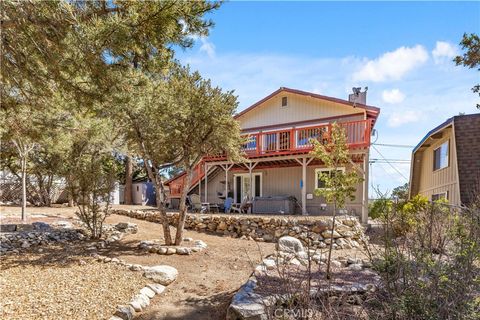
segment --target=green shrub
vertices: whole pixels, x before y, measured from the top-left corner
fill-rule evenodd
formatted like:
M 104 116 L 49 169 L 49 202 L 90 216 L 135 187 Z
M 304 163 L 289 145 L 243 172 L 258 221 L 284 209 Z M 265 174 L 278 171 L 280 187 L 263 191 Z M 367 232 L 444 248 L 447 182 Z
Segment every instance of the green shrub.
M 382 317 L 388 319 L 478 319 L 480 304 L 478 297 L 480 290 L 480 196 L 477 203 L 466 209 L 452 209 L 445 200 L 432 203 L 421 197 L 416 197 L 400 206 L 394 206 L 390 213 L 382 216 L 384 223 L 383 248 L 376 252 L 370 251 L 374 268 L 380 273 L 384 286 L 376 302 L 376 307 L 371 312 L 372 317 Z

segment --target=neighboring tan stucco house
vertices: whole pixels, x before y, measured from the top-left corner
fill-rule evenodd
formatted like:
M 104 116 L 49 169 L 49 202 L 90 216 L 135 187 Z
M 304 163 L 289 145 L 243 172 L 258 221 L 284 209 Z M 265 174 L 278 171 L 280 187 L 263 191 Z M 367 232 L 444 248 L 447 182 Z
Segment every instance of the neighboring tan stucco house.
M 412 157 L 410 180 L 410 197 L 420 194 L 433 201 L 442 198 L 446 198 L 450 204 L 457 206 L 468 205 L 471 201 L 474 192 L 479 192 L 478 187 L 480 183 L 480 114 L 454 116 L 430 131 L 413 150 Z
M 318 160 L 313 158 L 309 153 L 312 149 L 309 138 L 328 139 L 332 122 L 338 122 L 345 128 L 352 159 L 364 172 L 364 181 L 358 184 L 355 200 L 347 203 L 348 213 L 361 216 L 364 223 L 368 219 L 368 164 L 371 132 L 380 112 L 379 108 L 365 105 L 364 101 L 354 102 L 282 87 L 235 116 L 241 127 L 243 135 L 249 137 L 249 142 L 242 147 L 248 160 L 244 163 L 231 163 L 224 157 L 204 158 L 197 168 L 190 194 L 199 194 L 202 202 L 213 204 L 222 203 L 226 195 L 234 199 L 234 203 L 240 203 L 247 195 L 253 202 L 252 213 L 274 213 L 319 215 L 332 213 L 332 207 L 321 197 L 315 195 L 314 189 L 322 187 L 322 181 L 318 179 L 318 174 L 328 169 Z M 172 204 L 179 198 L 183 185 L 184 174 L 169 181 Z M 283 204 L 293 197 L 297 200 L 293 208 Z M 265 203 L 269 203 L 271 207 L 265 209 Z

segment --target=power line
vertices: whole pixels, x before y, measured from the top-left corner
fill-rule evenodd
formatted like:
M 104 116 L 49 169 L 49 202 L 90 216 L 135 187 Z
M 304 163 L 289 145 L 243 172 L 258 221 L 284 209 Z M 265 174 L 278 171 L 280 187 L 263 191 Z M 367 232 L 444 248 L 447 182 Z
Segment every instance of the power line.
M 409 179 L 405 177 L 401 171 L 400 171 L 390 163 L 388 159 L 384 156 L 383 155 L 374 145 L 373 147 L 377 152 L 386 162 L 388 164 L 408 182 L 409 180 Z
M 385 160 L 392 162 L 411 163 L 410 162 L 410 160 L 404 159 L 385 159 L 371 158 L 370 161 L 373 162 L 378 162 L 387 161 Z
M 394 144 L 388 144 L 376 143 L 372 143 L 372 145 L 382 146 L 389 147 L 406 148 L 413 148 L 416 146 L 410 145 Z
M 392 179 L 397 180 L 398 176 L 391 175 L 393 174 L 387 170 L 386 169 L 382 164 L 379 164 L 380 168 L 389 176 L 390 176 Z

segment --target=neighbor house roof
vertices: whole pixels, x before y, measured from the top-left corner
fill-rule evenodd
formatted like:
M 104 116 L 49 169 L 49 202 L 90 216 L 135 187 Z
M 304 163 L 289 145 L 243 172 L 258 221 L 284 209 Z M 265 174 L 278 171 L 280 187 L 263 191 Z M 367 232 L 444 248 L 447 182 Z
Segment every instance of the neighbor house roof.
M 451 124 L 454 118 L 455 117 L 451 117 L 444 122 L 434 128 L 427 133 L 414 148 L 413 151 L 414 154 L 423 144 L 429 137 L 438 131 L 442 129 L 448 125 Z
M 288 93 L 295 94 L 303 96 L 311 97 L 311 98 L 329 101 L 353 107 L 361 108 L 366 110 L 367 114 L 370 118 L 374 119 L 374 123 L 380 112 L 380 108 L 373 106 L 366 105 L 358 103 L 354 103 L 347 100 L 326 96 L 310 92 L 284 87 L 280 87 L 279 89 L 262 99 L 235 115 L 235 118 L 238 118 L 254 109 L 275 96 L 282 93 Z

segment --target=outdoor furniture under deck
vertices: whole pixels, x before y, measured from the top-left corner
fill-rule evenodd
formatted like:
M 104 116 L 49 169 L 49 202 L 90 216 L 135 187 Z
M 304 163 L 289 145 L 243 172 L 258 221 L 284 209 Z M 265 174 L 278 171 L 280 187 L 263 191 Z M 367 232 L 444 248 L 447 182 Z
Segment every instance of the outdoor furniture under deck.
M 220 212 L 220 208 L 218 204 L 211 203 L 205 202 L 201 204 L 202 206 L 201 214 L 202 213 L 207 213 L 214 212 L 218 213 Z
M 296 207 L 296 198 L 292 196 L 266 196 L 262 197 L 255 197 L 253 204 L 252 212 L 255 214 L 277 214 L 294 215 Z

